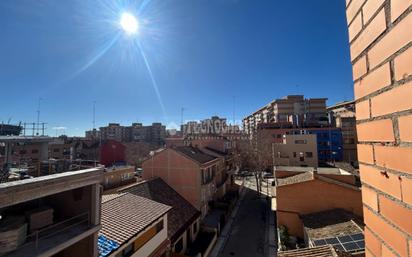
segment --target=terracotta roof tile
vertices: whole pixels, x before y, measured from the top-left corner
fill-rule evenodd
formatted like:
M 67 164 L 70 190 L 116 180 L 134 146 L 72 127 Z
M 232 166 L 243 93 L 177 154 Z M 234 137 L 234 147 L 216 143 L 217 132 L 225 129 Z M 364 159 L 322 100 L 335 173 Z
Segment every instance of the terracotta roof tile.
M 150 199 L 152 200 L 172 207 L 168 214 L 168 237 L 173 241 L 179 236 L 181 232 L 185 231 L 190 224 L 201 215 L 197 209 L 181 196 L 172 188 L 160 178 L 156 178 L 151 180 L 142 182 L 125 188 L 119 191 L 129 193 Z
M 101 223 L 102 227 L 100 233 L 109 239 L 114 241 L 121 245 L 122 244 L 137 234 L 169 211 L 172 207 L 142 197 L 131 194 L 124 194 L 102 203 Z
M 203 164 L 213 160 L 217 159 L 217 157 L 207 154 L 204 152 L 203 152 L 198 148 L 190 146 L 179 146 L 174 148 L 172 148 L 176 151 L 181 153 L 189 158 L 194 160 L 200 163 L 201 164 Z

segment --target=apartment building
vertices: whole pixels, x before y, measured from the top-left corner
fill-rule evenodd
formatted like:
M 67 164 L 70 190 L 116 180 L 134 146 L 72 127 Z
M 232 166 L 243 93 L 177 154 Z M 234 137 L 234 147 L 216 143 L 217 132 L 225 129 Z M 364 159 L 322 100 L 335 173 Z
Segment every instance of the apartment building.
M 412 5 L 411 1 L 389 0 L 376 2 L 371 0 L 359 1 L 346 1 L 346 10 L 349 33 L 350 48 L 353 71 L 358 139 L 358 157 L 360 165 L 360 173 L 363 189 L 365 233 L 367 256 L 412 256 L 412 232 L 410 220 L 412 216 L 412 182 L 411 178 L 412 170 L 411 128 L 412 120 L 412 75 L 412 50 L 411 46 L 412 38 L 410 31 L 412 24 Z
M 303 95 L 290 95 L 280 99 L 276 99 L 266 105 L 243 119 L 243 125 L 244 131 L 248 134 L 253 134 L 261 125 L 268 124 L 277 124 L 281 126 L 304 127 L 317 126 L 317 127 L 328 124 L 327 120 L 326 105 L 327 98 L 313 98 L 305 99 Z
M 0 184 L 0 255 L 9 257 L 20 256 L 28 257 L 35 256 L 49 256 L 64 257 L 74 256 L 85 257 L 98 256 L 97 246 L 97 238 L 100 227 L 100 185 L 102 169 L 98 168 L 89 169 L 69 172 Z
M 318 158 L 319 163 L 334 162 L 343 160 L 343 146 L 341 128 L 325 127 L 323 128 L 267 128 L 259 130 L 259 133 L 266 138 L 272 138 L 274 143 L 283 143 L 283 137 L 289 135 L 316 135 L 317 152 Z
M 143 179 L 150 179 L 156 177 L 160 177 L 170 186 L 180 194 L 198 210 L 202 212 L 202 218 L 206 215 L 209 209 L 209 202 L 213 200 L 215 192 L 220 189 L 217 187 L 225 184 L 220 181 L 217 185 L 215 179 L 220 173 L 227 172 L 221 165 L 221 159 L 206 153 L 198 148 L 189 146 L 161 149 L 153 153 L 151 157 L 142 163 L 143 173 Z M 225 175 L 223 178 L 227 178 Z
M 167 237 L 168 231 L 168 213 L 172 207 L 129 193 L 115 193 L 117 194 L 105 195 L 102 198 L 101 228 L 96 246 L 98 246 L 99 252 L 99 256 L 104 257 L 164 257 L 170 244 Z
M 356 124 L 355 105 L 355 101 L 348 101 L 336 104 L 327 108 L 330 118 L 331 122 L 331 126 L 336 127 L 341 129 L 343 142 L 342 146 L 343 150 L 343 161 L 350 163 L 357 162 L 357 137 Z
M 130 126 L 123 126 L 117 123 L 110 123 L 105 127 L 100 127 L 100 135 L 102 140 L 115 140 L 121 142 L 147 142 L 156 145 L 160 146 L 164 144 L 164 140 L 166 136 L 166 127 L 160 123 L 152 123 L 151 125 L 145 126 L 141 123 L 134 123 Z
M 318 161 L 317 142 L 316 135 L 312 134 L 304 134 L 302 135 L 283 135 L 283 139 L 282 143 L 274 143 L 273 147 L 273 151 L 274 165 L 289 166 L 303 166 L 318 167 Z

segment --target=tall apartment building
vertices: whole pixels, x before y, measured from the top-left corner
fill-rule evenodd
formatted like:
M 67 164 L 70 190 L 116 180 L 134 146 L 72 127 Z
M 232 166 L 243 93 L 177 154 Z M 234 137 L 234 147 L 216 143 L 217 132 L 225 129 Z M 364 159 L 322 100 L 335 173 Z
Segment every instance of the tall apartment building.
M 152 125 L 145 126 L 141 123 L 134 123 L 130 126 L 122 126 L 117 123 L 110 123 L 105 127 L 100 127 L 100 135 L 102 140 L 115 140 L 121 142 L 146 142 L 151 143 L 157 145 L 163 145 L 166 134 L 166 127 L 160 123 L 152 123 Z M 86 136 L 91 135 L 93 131 L 87 131 Z
M 412 173 L 412 99 L 412 2 L 408 0 L 346 0 L 346 10 L 349 33 L 351 60 L 353 67 L 353 73 L 355 97 L 358 140 L 358 154 L 363 197 L 366 247 L 367 251 L 366 256 L 412 256 L 412 181 L 411 177 Z
M 88 169 L 62 173 L 30 179 L 10 182 L 0 184 L 0 255 L 6 257 L 23 256 L 27 257 L 46 256 L 67 257 L 71 256 L 86 257 L 98 257 L 97 244 L 98 232 L 100 228 L 100 184 L 102 172 L 101 168 Z
M 311 126 L 318 126 L 327 125 L 326 102 L 327 98 L 313 98 L 305 99 L 303 95 L 290 95 L 283 98 L 274 100 L 258 110 L 243 119 L 243 126 L 246 133 L 251 134 L 255 132 L 258 127 L 264 124 L 276 124 L 279 126 L 306 127 Z
M 355 101 L 344 101 L 346 102 L 339 103 L 329 107 L 327 109 L 330 116 L 331 124 L 333 126 L 341 129 L 342 134 L 343 146 L 343 161 L 351 163 L 353 162 L 357 162 L 357 141 L 356 124 L 355 105 Z

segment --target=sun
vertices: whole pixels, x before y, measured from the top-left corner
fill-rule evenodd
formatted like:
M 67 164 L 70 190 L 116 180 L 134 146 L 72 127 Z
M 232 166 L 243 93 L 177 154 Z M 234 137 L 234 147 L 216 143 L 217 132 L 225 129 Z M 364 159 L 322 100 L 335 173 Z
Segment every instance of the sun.
M 128 34 L 133 34 L 137 33 L 138 29 L 139 29 L 139 25 L 138 21 L 134 15 L 128 12 L 123 12 L 120 19 L 120 24 L 123 30 Z

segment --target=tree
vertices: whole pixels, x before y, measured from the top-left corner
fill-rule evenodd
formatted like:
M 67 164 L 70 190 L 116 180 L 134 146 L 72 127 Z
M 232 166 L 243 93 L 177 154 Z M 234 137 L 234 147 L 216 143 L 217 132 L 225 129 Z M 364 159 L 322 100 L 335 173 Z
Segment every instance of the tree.
M 272 170 L 273 166 L 272 145 L 273 141 L 269 134 L 262 130 L 258 130 L 251 139 L 237 141 L 234 151 L 234 158 L 236 165 L 242 169 L 253 173 L 256 180 L 256 186 L 258 194 L 260 195 L 261 191 L 262 172 L 266 170 Z

